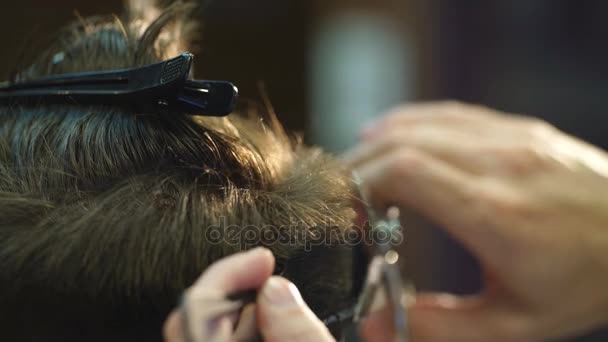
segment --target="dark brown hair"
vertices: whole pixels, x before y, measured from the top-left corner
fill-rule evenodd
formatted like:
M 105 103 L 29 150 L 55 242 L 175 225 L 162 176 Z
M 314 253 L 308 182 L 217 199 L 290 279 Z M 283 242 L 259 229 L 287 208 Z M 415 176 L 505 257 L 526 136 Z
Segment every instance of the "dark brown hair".
M 263 227 L 290 227 L 287 238 L 332 228 L 347 229 L 353 220 L 349 179 L 336 161 L 318 149 L 307 148 L 284 132 L 272 115 L 245 117 L 234 114 L 223 119 L 183 115 L 169 116 L 134 113 L 111 107 L 68 105 L 0 106 L 0 337 L 7 340 L 46 341 L 92 340 L 115 341 L 161 340 L 161 324 L 180 294 L 212 261 L 255 245 L 267 245 L 273 252 L 284 275 L 294 281 L 312 307 L 320 316 L 338 307 L 350 291 L 348 250 L 332 246 L 317 246 L 307 251 L 302 239 L 286 241 L 251 240 L 238 234 L 247 229 L 259 233 Z M 161 11 L 144 2 L 130 3 L 125 16 L 82 18 L 61 31 L 54 44 L 19 76 L 23 79 L 53 74 L 130 67 L 156 62 L 188 50 L 188 38 L 196 27 L 188 18 L 194 7 L 178 1 Z M 238 226 L 236 243 L 211 243 L 208 229 L 216 226 Z

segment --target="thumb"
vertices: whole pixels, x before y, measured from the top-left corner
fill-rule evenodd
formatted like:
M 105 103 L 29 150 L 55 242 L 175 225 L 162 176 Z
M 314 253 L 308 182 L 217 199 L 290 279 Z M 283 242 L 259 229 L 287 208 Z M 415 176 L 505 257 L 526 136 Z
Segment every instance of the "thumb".
M 321 322 L 304 302 L 299 292 L 293 283 L 281 277 L 274 276 L 268 279 L 264 285 L 258 297 L 258 324 L 265 341 L 281 341 L 296 340 L 304 342 L 328 342 L 334 340 L 325 325 Z
M 525 321 L 508 308 L 493 304 L 485 295 L 462 297 L 445 294 L 424 294 L 417 296 L 416 301 L 408 310 L 410 330 L 413 341 L 452 341 L 456 342 L 463 341 L 471 342 L 484 341 L 527 341 L 525 330 Z

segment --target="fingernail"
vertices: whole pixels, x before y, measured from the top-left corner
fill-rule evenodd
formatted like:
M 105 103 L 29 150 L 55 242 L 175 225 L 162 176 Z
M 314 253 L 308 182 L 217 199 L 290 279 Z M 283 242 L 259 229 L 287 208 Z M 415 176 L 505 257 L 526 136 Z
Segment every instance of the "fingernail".
M 373 121 L 366 123 L 361 129 L 359 135 L 361 139 L 365 140 L 370 138 L 376 135 L 379 131 L 381 126 L 379 122 L 377 121 Z
M 269 278 L 264 286 L 263 294 L 268 300 L 271 303 L 278 306 L 297 306 L 303 303 L 302 297 L 294 284 L 283 278 L 274 276 Z
M 269 249 L 262 247 L 256 247 L 254 248 L 249 250 L 245 253 L 252 254 L 267 254 L 272 255 L 272 253 Z
M 457 307 L 459 303 L 459 301 L 457 297 L 453 295 L 443 294 L 441 294 L 436 296 L 436 304 L 442 307 L 447 309 L 451 309 Z
M 252 254 L 261 252 L 262 251 L 266 249 L 263 247 L 254 247 L 256 248 L 249 249 L 247 252 Z

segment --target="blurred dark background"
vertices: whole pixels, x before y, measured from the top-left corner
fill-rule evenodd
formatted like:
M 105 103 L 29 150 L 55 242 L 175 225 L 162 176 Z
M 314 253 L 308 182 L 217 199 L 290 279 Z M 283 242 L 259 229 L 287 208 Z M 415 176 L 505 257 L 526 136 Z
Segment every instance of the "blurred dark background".
M 542 117 L 569 133 L 608 149 L 608 122 L 606 98 L 608 94 L 608 2 L 601 0 L 461 0 L 381 0 L 375 1 L 351 0 L 223 0 L 212 1 L 201 15 L 203 40 L 195 61 L 199 77 L 232 80 L 238 85 L 244 97 L 259 101 L 261 81 L 281 120 L 290 131 L 303 133 L 307 141 L 339 153 L 354 143 L 356 130 L 360 125 L 396 103 L 417 100 L 454 99 L 483 104 L 503 110 Z M 39 48 L 53 37 L 49 34 L 75 17 L 74 9 L 82 15 L 121 13 L 122 1 L 23 0 L 18 2 L 3 1 L 0 5 L 0 28 L 4 45 L 0 52 L 0 77 L 5 79 L 23 60 L 23 51 Z M 452 241 L 436 229 L 418 229 L 410 238 L 408 252 L 413 264 L 412 273 L 420 288 L 448 290 L 458 293 L 474 293 L 480 286 L 478 269 L 470 257 Z M 608 334 L 599 333 L 581 340 L 608 340 Z

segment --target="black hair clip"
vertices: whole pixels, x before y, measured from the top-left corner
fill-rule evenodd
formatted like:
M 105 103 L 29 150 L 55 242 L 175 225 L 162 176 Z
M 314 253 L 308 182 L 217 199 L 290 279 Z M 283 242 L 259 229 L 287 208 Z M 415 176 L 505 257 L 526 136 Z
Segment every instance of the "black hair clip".
M 185 52 L 179 56 L 162 62 L 137 68 L 58 75 L 32 80 L 0 84 L 0 104 L 20 104 L 27 105 L 50 104 L 107 105 L 115 105 L 143 113 L 182 113 L 195 115 L 224 116 L 232 112 L 239 92 L 232 83 L 226 81 L 188 80 L 193 57 L 191 53 Z

